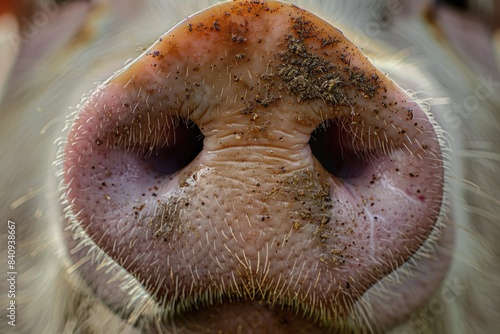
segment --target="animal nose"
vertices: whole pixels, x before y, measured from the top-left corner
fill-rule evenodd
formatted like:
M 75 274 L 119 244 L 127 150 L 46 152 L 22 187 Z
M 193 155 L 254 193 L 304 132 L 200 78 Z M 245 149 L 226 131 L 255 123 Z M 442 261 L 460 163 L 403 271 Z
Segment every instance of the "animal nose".
M 359 314 L 376 312 L 365 298 L 367 292 L 409 261 L 420 261 L 416 254 L 439 237 L 444 175 L 439 139 L 431 120 L 418 104 L 373 65 L 338 30 L 312 14 L 297 7 L 278 2 L 225 2 L 189 17 L 170 30 L 139 57 L 95 90 L 82 106 L 72 123 L 64 151 L 64 180 L 70 223 L 81 228 L 88 239 L 129 273 L 148 292 L 165 314 L 164 327 L 172 318 L 224 330 L 237 328 L 237 319 L 254 311 L 268 315 L 262 326 L 277 329 L 287 325 L 345 329 Z M 422 289 L 423 296 L 430 294 L 440 281 L 436 278 Z M 443 260 L 437 277 L 445 273 L 447 260 Z

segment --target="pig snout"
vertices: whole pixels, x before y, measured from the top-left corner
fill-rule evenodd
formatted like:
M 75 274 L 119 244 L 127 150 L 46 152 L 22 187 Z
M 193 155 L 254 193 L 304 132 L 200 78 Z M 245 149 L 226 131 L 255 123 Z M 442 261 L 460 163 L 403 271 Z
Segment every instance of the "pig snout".
M 62 148 L 62 186 L 67 216 L 74 238 L 69 238 L 75 262 L 94 253 L 94 259 L 81 265 L 83 276 L 109 306 L 129 315 L 149 308 L 165 328 L 199 328 L 233 331 L 243 324 L 264 332 L 304 330 L 339 331 L 359 326 L 389 328 L 406 317 L 434 292 L 446 272 L 450 258 L 433 251 L 433 246 L 450 239 L 450 228 L 444 228 L 442 208 L 445 178 L 439 131 L 422 107 L 378 69 L 336 28 L 298 7 L 274 1 L 263 2 L 225 2 L 191 16 L 172 28 L 139 57 L 101 85 L 81 104 Z M 110 278 L 121 270 L 127 273 L 126 279 L 117 284 Z M 413 273 L 394 277 L 401 267 Z M 410 264 L 428 263 L 418 271 Z M 384 311 L 383 305 L 397 309 L 396 313 Z

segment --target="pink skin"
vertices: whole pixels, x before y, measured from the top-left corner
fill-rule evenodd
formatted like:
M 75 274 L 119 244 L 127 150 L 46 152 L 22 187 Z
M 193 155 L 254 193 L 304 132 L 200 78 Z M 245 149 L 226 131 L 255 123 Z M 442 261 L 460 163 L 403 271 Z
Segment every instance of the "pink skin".
M 94 91 L 76 116 L 65 147 L 64 180 L 71 222 L 82 227 L 91 240 L 137 279 L 158 303 L 166 303 L 165 314 L 213 329 L 231 330 L 237 327 L 237 317 L 255 312 L 265 315 L 267 331 L 283 328 L 341 328 L 351 326 L 354 305 L 376 284 L 410 259 L 420 261 L 416 255 L 437 229 L 443 193 L 444 176 L 440 146 L 433 126 L 418 104 L 378 70 L 338 30 L 313 15 L 293 6 L 272 1 L 264 3 L 223 3 L 186 19 L 164 35 L 144 54 Z M 331 132 L 326 132 L 333 157 L 340 162 L 340 176 L 326 170 L 312 152 L 309 142 L 312 132 L 325 120 L 330 120 Z M 185 143 L 194 143 L 180 119 L 193 121 L 204 135 L 203 148 L 195 158 L 175 173 L 168 172 L 173 158 L 190 149 Z M 446 271 L 449 258 L 439 255 L 429 281 L 418 291 L 423 301 L 435 290 Z M 398 316 L 371 311 L 380 328 L 389 328 L 419 305 L 402 307 Z

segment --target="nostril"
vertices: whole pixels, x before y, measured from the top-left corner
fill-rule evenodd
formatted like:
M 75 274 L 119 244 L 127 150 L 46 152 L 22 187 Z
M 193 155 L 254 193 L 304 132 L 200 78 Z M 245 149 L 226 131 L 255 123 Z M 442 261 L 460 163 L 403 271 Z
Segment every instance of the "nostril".
M 340 121 L 333 121 L 329 120 L 321 123 L 313 132 L 309 141 L 312 153 L 325 169 L 336 177 L 343 179 L 352 179 L 363 175 L 366 171 L 369 164 L 369 158 L 368 153 L 361 151 L 355 147 L 356 143 L 352 137 L 354 136 L 342 125 Z
M 176 125 L 169 138 L 168 142 L 164 143 L 161 147 L 154 148 L 144 156 L 144 161 L 153 171 L 163 175 L 168 175 L 173 174 L 187 165 L 203 150 L 203 141 L 204 137 L 197 125 L 193 121 L 178 120 Z

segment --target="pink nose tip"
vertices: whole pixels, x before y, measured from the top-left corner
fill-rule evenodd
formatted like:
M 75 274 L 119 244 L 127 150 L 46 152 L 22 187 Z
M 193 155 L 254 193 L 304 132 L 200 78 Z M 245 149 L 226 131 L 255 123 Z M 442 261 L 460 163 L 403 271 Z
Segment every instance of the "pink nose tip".
M 381 326 L 391 326 L 396 320 L 383 317 L 373 306 L 379 301 L 368 292 L 404 264 L 422 260 L 418 254 L 431 243 L 438 243 L 444 176 L 440 143 L 432 122 L 419 105 L 375 67 L 336 28 L 300 8 L 279 2 L 244 1 L 219 4 L 188 18 L 169 31 L 135 61 L 95 90 L 76 116 L 64 150 L 64 178 L 70 222 L 85 231 L 85 238 L 126 270 L 162 309 L 164 326 L 169 327 L 169 319 L 185 319 L 230 332 L 235 326 L 231 319 L 255 310 L 267 311 L 269 328 L 279 328 L 281 323 L 337 329 L 351 327 L 354 318 L 368 329 L 376 319 Z M 439 283 L 449 259 L 439 258 L 440 268 L 418 292 L 427 297 Z M 410 280 L 403 280 L 393 291 L 396 301 Z M 412 311 L 401 307 L 402 317 Z

